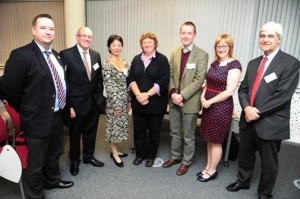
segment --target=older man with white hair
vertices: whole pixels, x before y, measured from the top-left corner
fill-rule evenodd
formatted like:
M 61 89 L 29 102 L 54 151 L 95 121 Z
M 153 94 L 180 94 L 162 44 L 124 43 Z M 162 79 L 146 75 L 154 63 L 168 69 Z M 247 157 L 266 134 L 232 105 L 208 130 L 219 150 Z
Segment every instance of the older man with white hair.
M 282 140 L 290 138 L 290 117 L 291 99 L 298 84 L 300 63 L 296 58 L 280 50 L 280 45 L 283 33 L 281 24 L 273 22 L 267 22 L 259 31 L 259 47 L 263 51 L 263 55 L 249 62 L 245 76 L 239 88 L 239 100 L 242 108 L 242 112 L 240 120 L 240 140 L 239 169 L 237 181 L 227 186 L 227 190 L 231 192 L 236 192 L 242 189 L 249 189 L 251 179 L 255 164 L 255 154 L 258 150 L 261 160 L 261 173 L 258 188 L 258 198 L 272 198 L 272 191 L 275 184 L 278 171 L 278 155 Z

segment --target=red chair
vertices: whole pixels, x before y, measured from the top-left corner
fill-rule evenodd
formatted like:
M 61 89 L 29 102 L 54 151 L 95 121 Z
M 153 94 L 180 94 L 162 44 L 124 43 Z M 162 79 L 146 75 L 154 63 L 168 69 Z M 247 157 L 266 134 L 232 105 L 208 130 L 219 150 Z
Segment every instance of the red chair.
M 23 131 L 21 129 L 20 121 L 20 117 L 16 110 L 7 103 L 4 103 L 4 105 L 7 111 L 11 118 L 13 126 L 14 126 L 15 130 L 15 141 L 16 145 L 25 144 L 25 140 L 24 138 Z
M 25 144 L 19 145 L 14 145 L 15 141 L 15 137 L 14 133 L 12 137 L 13 141 L 9 142 L 9 138 L 7 130 L 6 124 L 2 117 L 0 117 L 0 143 L 6 143 L 6 145 L 0 147 L 0 176 L 4 177 L 4 178 L 13 182 L 17 183 L 19 182 L 21 194 L 22 198 L 25 199 L 25 196 L 21 178 L 22 170 L 22 169 L 26 169 L 27 165 L 28 148 Z M 13 145 L 12 146 L 7 144 L 8 143 L 13 143 Z
M 8 135 L 6 126 L 5 122 L 1 116 L 0 117 L 0 146 L 2 146 L 6 144 L 8 140 Z

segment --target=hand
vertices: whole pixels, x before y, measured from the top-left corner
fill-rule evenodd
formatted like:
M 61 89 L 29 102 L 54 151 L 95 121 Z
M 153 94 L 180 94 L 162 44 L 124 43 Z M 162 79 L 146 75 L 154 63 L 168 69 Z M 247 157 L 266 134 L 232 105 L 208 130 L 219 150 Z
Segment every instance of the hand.
M 143 102 L 148 101 L 149 97 L 147 93 L 143 92 L 144 93 L 140 93 L 140 94 L 136 96 L 136 98 L 140 104 L 141 103 L 143 105 L 144 105 Z
M 248 106 L 244 108 L 245 116 L 246 121 L 249 122 L 257 120 L 260 116 L 259 115 L 260 112 L 259 111 L 256 107 Z
M 171 95 L 171 99 L 173 103 L 179 106 L 180 105 L 184 106 L 183 105 L 183 96 L 180 94 L 174 93 Z
M 75 110 L 71 107 L 70 110 L 70 116 L 71 118 L 75 118 L 76 116 Z
M 208 108 L 212 105 L 209 100 L 203 99 L 202 101 L 201 99 L 202 106 L 207 109 Z
M 182 102 L 176 105 L 180 107 L 182 108 L 184 105 L 184 103 Z
M 119 118 L 121 117 L 122 110 L 120 109 L 116 109 L 118 110 L 114 110 L 116 111 L 114 112 L 116 117 Z
M 149 100 L 147 100 L 141 103 L 143 105 L 147 105 L 149 102 Z
M 131 111 L 132 105 L 131 107 L 131 102 L 128 102 L 127 108 L 129 113 L 130 109 Z

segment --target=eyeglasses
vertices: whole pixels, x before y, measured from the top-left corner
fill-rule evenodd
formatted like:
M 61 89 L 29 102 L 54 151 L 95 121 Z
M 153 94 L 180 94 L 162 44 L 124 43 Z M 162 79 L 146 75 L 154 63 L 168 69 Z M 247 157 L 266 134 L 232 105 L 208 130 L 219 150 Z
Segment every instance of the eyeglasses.
M 77 35 L 85 39 L 92 39 L 94 38 L 90 35 L 86 35 L 84 34 L 82 35 L 79 34 Z
M 215 47 L 219 50 L 222 49 L 226 49 L 230 47 L 228 46 L 222 45 L 224 46 L 219 45 Z
M 268 38 L 266 39 L 271 40 L 275 38 L 276 36 L 273 34 L 266 35 L 264 34 L 260 34 L 259 37 L 260 39 L 264 39 Z

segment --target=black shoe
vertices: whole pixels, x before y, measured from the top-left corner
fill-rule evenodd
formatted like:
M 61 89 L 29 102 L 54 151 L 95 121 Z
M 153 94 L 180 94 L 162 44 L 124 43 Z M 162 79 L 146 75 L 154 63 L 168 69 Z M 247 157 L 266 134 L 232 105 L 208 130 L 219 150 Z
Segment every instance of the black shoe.
M 78 175 L 79 171 L 79 161 L 71 161 L 70 170 L 71 175 L 74 176 Z
M 206 178 L 203 178 L 203 175 L 199 176 L 197 179 L 198 181 L 203 182 L 207 182 L 211 180 L 213 180 L 217 177 L 218 173 L 216 170 L 212 175 L 211 175 L 206 172 L 206 174 L 210 177 Z
M 122 157 L 127 157 L 129 155 L 126 153 L 121 153 L 123 154 L 119 154 L 119 157 L 124 158 Z
M 242 189 L 249 189 L 249 185 L 244 185 L 238 182 L 234 182 L 236 183 L 233 183 L 229 185 L 226 187 L 227 191 L 234 192 L 236 192 Z
M 99 167 L 103 167 L 104 165 L 104 163 L 98 160 L 93 157 L 92 159 L 88 161 L 89 160 L 83 160 L 83 163 L 87 164 L 91 164 L 92 166 Z
M 119 162 L 117 162 L 117 161 L 112 154 L 111 152 L 111 157 L 113 160 L 116 166 L 120 167 L 124 167 L 123 161 Z
M 147 167 L 152 167 L 154 164 L 154 159 L 147 159 L 145 165 Z
M 45 189 L 50 190 L 48 189 L 53 189 L 57 188 L 60 189 L 64 189 L 72 187 L 74 184 L 72 181 L 64 181 L 60 180 L 60 181 L 57 185 L 51 186 L 45 186 Z
M 198 171 L 200 172 L 196 173 L 196 176 L 199 177 L 203 175 L 203 172 L 202 174 L 203 171 Z M 206 169 L 203 170 L 206 171 L 208 170 Z
M 123 154 L 119 154 L 118 153 L 119 157 L 123 158 L 121 157 L 127 157 L 129 155 L 126 153 L 121 153 Z M 112 159 L 113 157 L 113 153 L 111 151 L 110 156 Z
M 139 165 L 143 162 L 144 158 L 136 158 L 133 162 L 134 165 Z

